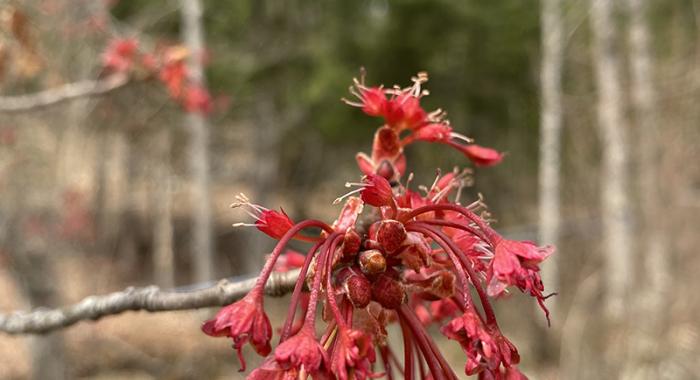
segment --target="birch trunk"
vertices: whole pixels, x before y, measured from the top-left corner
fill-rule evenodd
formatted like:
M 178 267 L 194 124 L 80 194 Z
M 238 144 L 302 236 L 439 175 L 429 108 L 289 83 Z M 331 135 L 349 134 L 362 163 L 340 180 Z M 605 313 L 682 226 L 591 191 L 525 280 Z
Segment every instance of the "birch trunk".
M 203 113 L 191 112 L 186 115 L 186 128 L 190 133 L 189 161 L 192 178 L 192 206 L 193 220 L 191 254 L 194 271 L 194 280 L 199 282 L 208 281 L 214 278 L 212 227 L 212 214 L 210 200 L 209 153 L 208 149 L 209 139 L 208 123 Z M 194 85 L 205 86 L 202 63 L 202 56 L 204 49 L 202 22 L 202 8 L 200 0 L 180 0 L 182 21 L 182 37 L 189 51 L 188 64 L 189 80 Z
M 539 177 L 540 198 L 539 203 L 539 239 L 541 243 L 557 245 L 559 241 L 561 220 L 560 201 L 561 134 L 562 124 L 562 86 L 561 81 L 563 58 L 563 27 L 560 0 L 543 0 L 541 4 L 541 33 L 542 55 L 540 85 L 541 89 L 540 150 Z M 558 279 L 559 273 L 557 260 L 558 254 L 544 263 L 542 277 L 547 291 L 557 291 L 559 283 Z M 548 305 L 551 310 L 556 311 L 555 297 L 548 300 Z
M 606 315 L 613 322 L 620 321 L 626 306 L 626 296 L 631 283 L 632 271 L 631 245 L 632 241 L 629 220 L 630 208 L 628 198 L 628 149 L 626 125 L 623 115 L 623 99 L 618 51 L 615 43 L 616 35 L 613 14 L 613 0 L 592 0 L 590 17 L 593 39 L 595 80 L 598 91 L 597 110 L 602 149 L 601 191 L 602 245 L 605 264 L 606 293 L 605 306 Z
M 648 20 L 648 0 L 627 0 L 627 9 L 629 16 L 629 46 L 631 77 L 631 98 L 636 124 L 636 131 L 638 135 L 638 186 L 640 197 L 640 209 L 642 216 L 642 236 L 644 247 L 640 252 L 644 254 L 642 278 L 647 280 L 639 284 L 640 288 L 635 297 L 635 318 L 630 347 L 630 356 L 622 378 L 657 378 L 661 376 L 657 371 L 659 351 L 662 348 L 664 303 L 670 277 L 666 248 L 666 238 L 663 226 L 656 217 L 661 211 L 659 180 L 659 150 L 658 111 L 656 105 L 657 94 L 654 86 L 653 59 L 650 50 L 650 34 Z

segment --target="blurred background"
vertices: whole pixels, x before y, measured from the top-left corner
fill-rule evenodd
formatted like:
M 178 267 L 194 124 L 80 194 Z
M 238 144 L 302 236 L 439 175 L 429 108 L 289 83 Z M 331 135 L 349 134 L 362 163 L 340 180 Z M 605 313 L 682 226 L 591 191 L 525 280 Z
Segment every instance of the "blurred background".
M 353 154 L 368 150 L 378 122 L 339 101 L 364 66 L 369 84 L 408 85 L 410 77 L 423 69 L 431 74 L 425 107 L 447 109 L 455 130 L 508 154 L 500 166 L 474 170 L 475 185 L 467 191 L 469 199 L 483 193 L 500 231 L 511 237 L 557 244 L 557 253 L 543 269 L 547 286 L 559 295 L 548 301 L 555 315 L 550 329 L 532 301 L 517 294 L 497 303 L 504 328 L 521 350 L 522 370 L 534 379 L 700 379 L 700 280 L 700 145 L 700 0 L 545 0 L 537 1 L 393 0 L 332 1 L 214 0 L 1 0 L 0 13 L 0 312 L 59 306 L 133 285 L 188 286 L 222 278 L 255 274 L 273 241 L 252 229 L 231 227 L 250 217 L 228 207 L 239 191 L 268 208 L 282 206 L 295 221 L 309 217 L 333 220 L 338 210 L 331 201 L 345 192 L 344 182 L 360 178 Z M 154 379 L 242 378 L 228 340 L 207 338 L 198 328 L 209 312 L 131 313 L 86 323 L 40 337 L 0 335 L 0 379 Z M 469 164 L 458 152 L 419 144 L 406 152 L 418 183 L 431 184 L 437 167 L 447 170 Z M 441 340 L 458 372 L 463 375 L 464 358 L 457 346 Z M 271 316 L 284 307 L 285 299 L 267 301 Z M 131 57 L 128 46 L 135 41 L 142 61 Z

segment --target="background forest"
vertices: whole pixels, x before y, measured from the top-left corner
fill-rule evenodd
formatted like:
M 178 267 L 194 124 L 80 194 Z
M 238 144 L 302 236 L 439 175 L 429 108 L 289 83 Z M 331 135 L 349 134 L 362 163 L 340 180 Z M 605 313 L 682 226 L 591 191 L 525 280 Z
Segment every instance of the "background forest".
M 554 311 L 551 329 L 533 305 L 516 293 L 500 312 L 504 327 L 521 349 L 522 370 L 533 379 L 700 379 L 700 280 L 700 212 L 700 0 L 545 0 L 537 1 L 385 0 L 339 1 L 199 0 L 1 0 L 0 5 L 0 312 L 0 327 L 12 311 L 71 304 L 93 294 L 105 294 L 129 286 L 196 287 L 223 278 L 256 274 L 274 242 L 253 229 L 231 226 L 250 217 L 228 207 L 240 191 L 259 204 L 283 208 L 296 220 L 310 217 L 333 221 L 337 212 L 331 201 L 345 192 L 345 180 L 360 177 L 353 155 L 368 148 L 377 123 L 339 101 L 364 66 L 368 83 L 405 86 L 418 71 L 429 72 L 427 109 L 445 108 L 456 131 L 508 154 L 495 168 L 474 168 L 475 185 L 465 190 L 469 200 L 483 193 L 498 229 L 510 237 L 557 244 L 557 252 L 544 269 L 545 283 L 559 295 L 547 301 Z M 231 344 L 202 335 L 200 325 L 214 310 L 159 313 L 128 313 L 42 335 L 0 335 L 0 378 L 190 379 L 239 377 Z M 165 52 L 187 64 L 194 91 L 182 101 L 175 99 L 162 72 L 115 70 L 107 61 L 110 43 L 133 38 L 145 52 Z M 432 183 L 436 167 L 470 166 L 459 153 L 419 145 L 406 151 L 419 183 Z M 460 374 L 465 360 L 457 346 L 448 357 Z M 285 309 L 284 297 L 270 311 Z

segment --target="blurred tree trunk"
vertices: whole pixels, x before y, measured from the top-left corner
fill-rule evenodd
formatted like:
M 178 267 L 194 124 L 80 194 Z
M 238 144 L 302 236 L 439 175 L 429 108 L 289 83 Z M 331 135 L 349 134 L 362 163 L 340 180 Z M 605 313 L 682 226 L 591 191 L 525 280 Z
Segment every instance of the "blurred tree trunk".
M 616 43 L 616 29 L 613 14 L 615 1 L 609 0 L 592 0 L 590 18 L 593 37 L 594 71 L 598 93 L 597 108 L 602 154 L 601 193 L 602 242 L 605 265 L 606 292 L 605 309 L 607 317 L 613 322 L 620 322 L 628 302 L 626 300 L 632 277 L 632 249 L 631 228 L 629 223 L 630 211 L 628 196 L 628 143 L 626 123 L 623 113 L 623 97 L 620 70 L 620 60 Z
M 1 236 L 3 249 L 10 261 L 11 272 L 23 296 L 27 300 L 29 308 L 48 307 L 57 307 L 60 302 L 53 262 L 55 255 L 50 255 L 49 248 L 50 232 L 44 220 L 36 215 L 32 216 L 28 206 L 24 177 L 20 178 L 13 182 L 3 198 L 3 221 Z M 43 335 L 32 336 L 29 341 L 31 360 L 31 379 L 37 380 L 50 379 L 65 379 L 67 370 L 63 335 L 61 331 Z M 20 172 L 31 173 L 27 167 L 17 167 Z
M 29 237 L 22 243 L 23 247 L 15 244 L 14 248 L 20 250 L 18 260 L 14 262 L 16 266 L 16 273 L 24 295 L 29 302 L 31 308 L 46 307 L 55 307 L 60 305 L 59 296 L 55 288 L 56 280 L 53 271 L 54 266 L 48 254 L 48 243 L 40 237 Z M 49 334 L 31 337 L 30 344 L 32 371 L 32 379 L 38 380 L 51 379 L 59 380 L 66 378 L 66 369 L 65 346 L 62 332 L 55 332 Z
M 158 286 L 169 288 L 175 285 L 175 260 L 173 246 L 172 193 L 172 183 L 170 165 L 171 140 L 170 131 L 166 125 L 156 136 L 156 144 L 158 148 L 154 165 L 154 186 L 152 190 L 153 202 L 155 209 L 153 244 L 154 249 L 153 258 L 154 277 Z
M 557 245 L 559 241 L 561 220 L 560 201 L 561 134 L 562 126 L 562 85 L 561 80 L 563 60 L 563 26 L 560 0 L 543 0 L 541 4 L 541 33 L 542 55 L 540 81 L 541 95 L 539 184 L 540 191 L 539 210 L 539 239 L 541 243 Z M 559 284 L 558 255 L 556 255 L 544 263 L 542 275 L 546 290 L 557 291 Z M 556 319 L 556 297 L 548 299 L 548 307 L 553 311 Z
M 635 318 L 630 347 L 631 350 L 623 378 L 657 378 L 661 376 L 655 369 L 658 364 L 659 354 L 663 348 L 663 318 L 667 307 L 664 303 L 670 277 L 664 223 L 657 217 L 663 213 L 659 180 L 659 159 L 660 155 L 659 142 L 657 99 L 653 69 L 654 64 L 650 49 L 649 4 L 648 0 L 627 0 L 627 9 L 629 16 L 629 47 L 631 75 L 631 96 L 638 137 L 638 186 L 640 197 L 640 209 L 642 216 L 642 240 L 644 249 L 639 251 L 644 254 L 642 281 L 635 297 Z
M 203 114 L 196 112 L 189 112 L 186 116 L 186 127 L 190 134 L 189 156 L 192 179 L 192 204 L 193 222 L 191 251 L 195 281 L 208 281 L 214 277 L 214 248 L 212 238 L 212 216 L 210 195 L 209 140 L 208 122 Z M 188 64 L 189 79 L 192 85 L 206 87 L 202 64 L 202 57 L 204 50 L 204 40 L 202 26 L 202 8 L 200 0 L 180 0 L 182 21 L 182 37 L 189 51 Z

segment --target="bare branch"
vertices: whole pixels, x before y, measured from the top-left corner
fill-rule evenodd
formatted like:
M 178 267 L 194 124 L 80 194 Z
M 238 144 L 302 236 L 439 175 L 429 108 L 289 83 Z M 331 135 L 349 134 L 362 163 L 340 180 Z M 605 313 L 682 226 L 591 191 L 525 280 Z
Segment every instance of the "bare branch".
M 67 101 L 83 97 L 96 96 L 104 95 L 125 86 L 129 81 L 129 77 L 124 75 L 113 75 L 101 80 L 86 80 L 67 84 L 54 88 L 30 94 L 11 96 L 0 96 L 0 113 L 8 113 L 25 112 L 58 104 Z
M 164 291 L 155 286 L 136 288 L 131 287 L 122 291 L 100 296 L 89 296 L 76 304 L 56 309 L 38 309 L 28 312 L 19 311 L 8 314 L 0 314 L 0 331 L 10 334 L 41 334 L 67 327 L 84 320 L 97 320 L 106 316 L 119 314 L 126 311 L 138 311 L 159 312 L 163 311 L 186 310 L 225 305 L 241 298 L 252 288 L 257 278 L 252 278 L 247 280 L 232 282 L 223 279 L 215 285 L 200 290 L 182 291 Z M 265 289 L 266 294 L 272 296 L 281 296 L 292 290 L 299 274 L 298 270 L 281 273 L 273 273 L 267 281 Z

